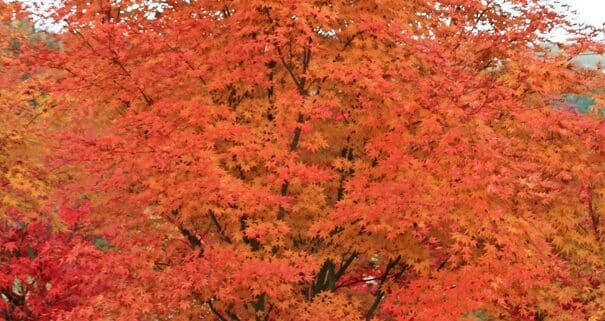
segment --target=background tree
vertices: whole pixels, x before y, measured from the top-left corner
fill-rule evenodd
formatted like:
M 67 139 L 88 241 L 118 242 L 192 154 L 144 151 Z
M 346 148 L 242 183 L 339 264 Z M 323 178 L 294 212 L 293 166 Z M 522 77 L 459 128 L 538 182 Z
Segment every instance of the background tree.
M 71 220 L 86 213 L 86 204 L 77 208 L 61 207 L 51 208 L 47 201 L 60 177 L 54 174 L 45 161 L 50 147 L 46 143 L 47 135 L 62 119 L 52 113 L 52 99 L 41 90 L 40 85 L 33 76 L 33 70 L 22 64 L 21 55 L 40 46 L 47 48 L 49 44 L 44 34 L 34 32 L 27 20 L 19 20 L 18 7 L 1 2 L 0 6 L 0 316 L 1 320 L 56 320 L 61 314 L 79 304 L 79 297 L 98 294 L 95 287 L 89 285 L 91 279 L 99 275 L 86 262 L 94 262 L 96 252 L 90 243 L 76 235 L 76 226 Z

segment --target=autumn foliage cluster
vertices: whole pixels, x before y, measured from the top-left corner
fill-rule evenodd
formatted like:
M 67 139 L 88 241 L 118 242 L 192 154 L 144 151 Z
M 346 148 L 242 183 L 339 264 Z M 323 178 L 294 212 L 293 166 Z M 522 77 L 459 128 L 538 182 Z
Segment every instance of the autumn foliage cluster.
M 0 316 L 1 320 L 182 320 L 253 321 L 460 320 L 605 320 L 605 121 L 598 106 L 605 106 L 605 74 L 574 65 L 571 58 L 583 52 L 603 52 L 598 30 L 571 25 L 563 12 L 539 0 L 406 0 L 325 1 L 321 0 L 218 0 L 108 1 L 63 0 L 59 7 L 27 11 L 13 2 L 0 2 Z M 597 104 L 583 115 L 564 102 L 568 95 L 590 96 Z M 549 32 L 564 29 L 572 37 L 555 50 L 545 45 Z M 59 31 L 52 33 L 32 29 L 42 14 Z

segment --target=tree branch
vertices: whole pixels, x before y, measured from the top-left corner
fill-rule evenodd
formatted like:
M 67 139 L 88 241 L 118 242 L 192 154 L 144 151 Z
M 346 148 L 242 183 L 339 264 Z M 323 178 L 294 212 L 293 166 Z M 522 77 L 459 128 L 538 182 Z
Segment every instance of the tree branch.
M 196 237 L 194 233 L 193 233 L 182 225 L 182 224 L 178 222 L 178 220 L 177 216 L 179 212 L 179 209 L 175 209 L 171 211 L 171 212 L 174 217 L 174 221 L 170 219 L 177 227 L 181 233 L 187 240 L 192 248 L 202 248 L 202 244 L 201 240 Z
M 375 298 L 371 306 L 366 315 L 366 320 L 370 320 L 378 308 L 380 302 L 386 293 L 382 288 L 384 284 L 388 278 L 390 272 L 394 266 L 398 264 L 401 259 L 401 256 L 399 256 L 394 260 L 390 259 L 380 280 L 380 281 Z
M 212 303 L 212 299 L 211 299 L 207 301 L 206 301 L 212 313 L 221 321 L 229 321 L 217 310 L 216 310 Z
M 232 244 L 232 242 L 230 238 L 225 234 L 225 231 L 223 227 L 222 228 L 216 216 L 212 210 L 209 210 L 208 214 L 212 222 L 217 228 L 217 230 L 220 235 L 222 240 L 230 244 Z

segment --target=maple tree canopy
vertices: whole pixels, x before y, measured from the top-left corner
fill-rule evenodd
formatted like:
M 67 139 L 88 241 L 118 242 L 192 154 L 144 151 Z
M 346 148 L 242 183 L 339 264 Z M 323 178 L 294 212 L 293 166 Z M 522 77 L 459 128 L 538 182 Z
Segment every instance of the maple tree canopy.
M 605 178 L 605 123 L 599 106 L 605 106 L 605 73 L 574 67 L 570 60 L 578 54 L 605 50 L 596 39 L 600 31 L 574 26 L 546 0 L 479 0 L 207 1 L 203 0 L 113 1 L 62 0 L 60 7 L 43 9 L 63 31 L 42 36 L 14 23 L 28 14 L 13 3 L 0 3 L 0 127 L 1 238 L 0 315 L 5 320 L 212 320 L 224 321 L 486 320 L 602 320 L 605 316 Z M 545 45 L 548 33 L 559 27 L 574 36 L 555 52 Z M 595 103 L 586 114 L 577 113 L 565 98 L 571 95 L 590 97 Z

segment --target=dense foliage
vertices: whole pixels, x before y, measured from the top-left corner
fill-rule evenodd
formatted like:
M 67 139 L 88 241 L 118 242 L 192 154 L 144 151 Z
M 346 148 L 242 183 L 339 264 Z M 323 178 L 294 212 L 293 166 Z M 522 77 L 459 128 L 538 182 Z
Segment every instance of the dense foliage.
M 575 29 L 554 9 L 538 0 L 477 1 L 473 0 L 261 1 L 98 1 L 64 0 L 52 17 L 65 26 L 63 32 L 42 37 L 8 23 L 20 9 L 14 4 L 2 4 L 0 103 L 2 122 L 0 177 L 2 181 L 0 315 L 7 320 L 434 320 L 602 320 L 605 316 L 605 225 L 605 123 L 596 107 L 582 114 L 563 107 L 569 95 L 590 96 L 596 106 L 605 106 L 602 72 L 574 68 L 570 58 L 582 52 L 603 52 L 603 44 L 591 41 L 596 31 Z M 541 45 L 552 28 L 566 28 L 577 37 L 555 54 Z

